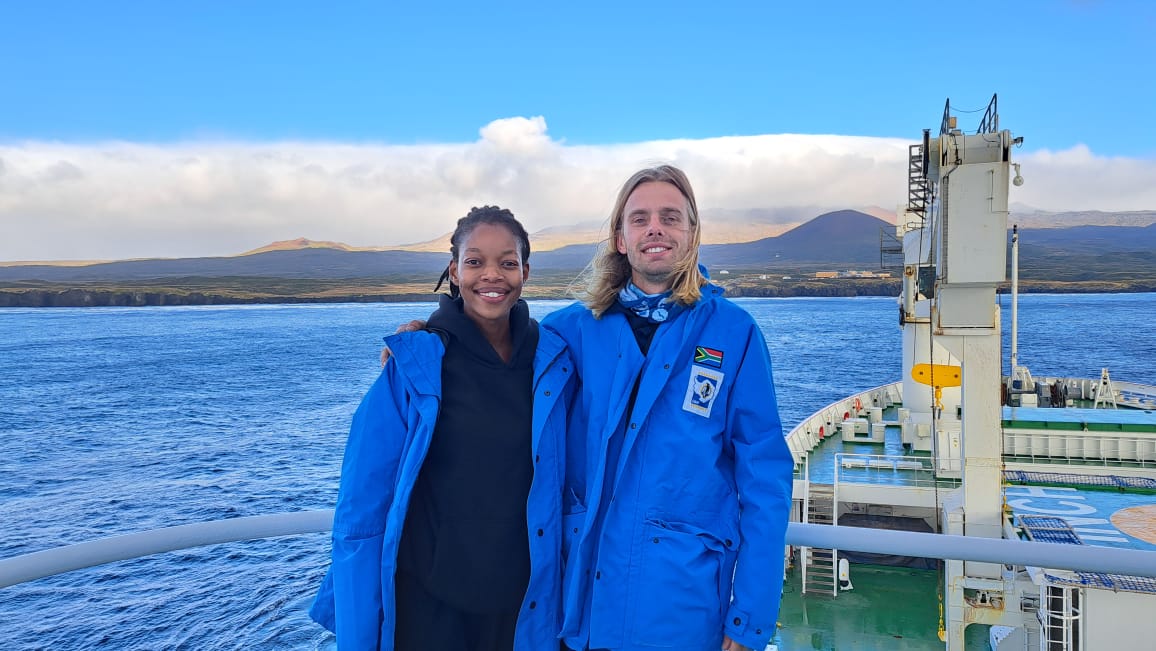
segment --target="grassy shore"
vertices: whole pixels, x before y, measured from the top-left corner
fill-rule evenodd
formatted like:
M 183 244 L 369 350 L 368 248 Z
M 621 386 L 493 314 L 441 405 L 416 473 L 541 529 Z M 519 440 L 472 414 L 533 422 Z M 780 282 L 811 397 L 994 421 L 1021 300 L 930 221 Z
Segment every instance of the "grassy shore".
M 252 277 L 212 278 L 189 277 L 121 283 L 98 282 L 61 284 L 33 281 L 0 285 L 0 307 L 48 307 L 194 305 L 273 303 L 400 302 L 435 300 L 434 286 L 437 279 L 402 277 L 338 279 L 297 279 Z M 812 270 L 780 269 L 775 271 L 759 270 L 747 272 L 737 271 L 713 279 L 726 288 L 728 296 L 782 297 L 801 296 L 895 296 L 901 291 L 899 278 L 814 278 Z M 1156 292 L 1156 275 L 1123 277 L 1119 274 L 1101 273 L 1088 277 L 1047 280 L 1027 276 L 1021 279 L 1020 290 L 1025 293 L 1095 293 Z M 524 292 L 526 298 L 571 298 L 576 284 L 577 271 L 534 273 Z

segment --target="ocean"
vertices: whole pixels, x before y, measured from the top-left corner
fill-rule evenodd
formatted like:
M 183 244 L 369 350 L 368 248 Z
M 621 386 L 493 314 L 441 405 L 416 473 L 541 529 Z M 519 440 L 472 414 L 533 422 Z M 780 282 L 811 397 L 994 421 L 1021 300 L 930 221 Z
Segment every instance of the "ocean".
M 333 507 L 346 432 L 352 412 L 379 371 L 380 339 L 400 324 L 429 314 L 433 303 L 412 303 L 0 310 L 0 518 L 0 558 L 112 535 L 204 520 Z M 207 547 L 111 564 L 0 590 L 0 644 L 7 649 L 332 649 L 333 638 L 309 620 L 305 612 L 329 560 L 327 533 Z M 788 429 L 821 406 L 854 392 L 900 379 L 898 308 L 894 298 L 737 299 L 761 324 L 773 358 L 780 411 Z M 1156 294 L 1026 295 L 1020 298 L 1019 359 L 1036 374 L 1096 377 L 1107 366 L 1113 378 L 1156 385 Z M 567 303 L 534 300 L 531 313 L 539 317 Z M 1002 296 L 1005 331 L 1010 317 L 1009 298 Z

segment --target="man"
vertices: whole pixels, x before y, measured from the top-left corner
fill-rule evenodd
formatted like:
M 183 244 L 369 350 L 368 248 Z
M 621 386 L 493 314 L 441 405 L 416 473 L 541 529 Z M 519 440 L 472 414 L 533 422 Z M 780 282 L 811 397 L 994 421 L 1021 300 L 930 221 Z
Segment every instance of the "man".
M 689 651 L 763 649 L 775 631 L 783 579 L 784 541 L 791 501 L 792 461 L 781 430 L 766 343 L 751 315 L 722 297 L 722 289 L 707 282 L 698 264 L 700 224 L 692 187 L 682 170 L 666 165 L 636 172 L 621 189 L 610 220 L 610 240 L 593 261 L 586 301 L 548 315 L 541 324 L 563 336 L 577 361 L 583 390 L 568 428 L 567 565 L 564 578 L 564 641 L 572 649 L 677 649 Z

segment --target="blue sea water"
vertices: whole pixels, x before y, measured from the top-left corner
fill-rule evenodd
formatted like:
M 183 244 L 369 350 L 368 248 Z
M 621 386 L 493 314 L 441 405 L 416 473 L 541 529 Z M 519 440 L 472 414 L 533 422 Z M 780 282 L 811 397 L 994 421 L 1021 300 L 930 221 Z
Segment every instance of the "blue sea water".
M 141 308 L 7 309 L 0 314 L 0 558 L 111 535 L 205 520 L 333 506 L 344 439 L 353 409 L 378 372 L 381 337 L 406 321 L 429 314 L 432 303 Z M 328 561 L 328 535 L 316 534 L 208 547 L 107 565 L 0 590 L 0 646 L 6 649 L 329 649 L 333 640 L 304 613 Z M 761 325 L 772 353 L 780 410 L 787 427 L 845 394 L 900 379 L 898 312 L 893 298 L 738 299 Z M 1038 374 L 1098 377 L 1101 367 L 1110 367 L 1114 379 L 1156 384 L 1156 294 L 1028 295 L 1020 298 L 1020 360 Z M 530 308 L 539 317 L 566 303 L 537 300 Z M 1010 309 L 1003 297 L 1005 328 Z

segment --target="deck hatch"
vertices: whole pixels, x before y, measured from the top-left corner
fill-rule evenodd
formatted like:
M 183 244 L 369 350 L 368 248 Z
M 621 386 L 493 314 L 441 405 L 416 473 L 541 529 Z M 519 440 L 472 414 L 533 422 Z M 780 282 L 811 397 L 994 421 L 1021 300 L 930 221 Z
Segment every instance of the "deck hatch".
M 1028 534 L 1030 539 L 1034 541 L 1063 544 L 1083 545 L 1083 542 L 1072 528 L 1064 519 L 1050 516 L 1026 515 L 1020 515 L 1019 520 L 1020 524 Z
M 1156 594 L 1156 579 L 1148 577 L 1129 576 L 1116 574 L 1082 572 L 1076 572 L 1074 576 L 1058 576 L 1045 572 L 1044 574 L 1048 581 L 1054 585 L 1060 585 L 1077 586 L 1128 592 Z
M 1144 477 L 1138 477 L 1111 475 L 1097 475 L 1010 470 L 1005 470 L 1003 474 L 1006 482 L 1016 484 L 1052 484 L 1070 486 L 1115 488 L 1120 489 L 1135 489 L 1156 490 L 1156 479 Z

